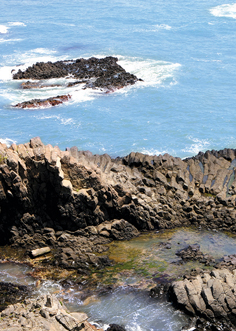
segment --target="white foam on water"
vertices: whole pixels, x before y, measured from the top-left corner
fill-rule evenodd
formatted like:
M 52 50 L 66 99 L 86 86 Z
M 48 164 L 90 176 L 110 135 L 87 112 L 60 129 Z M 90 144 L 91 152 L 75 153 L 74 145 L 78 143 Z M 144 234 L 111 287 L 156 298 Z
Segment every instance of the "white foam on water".
M 133 85 L 137 87 L 148 86 L 158 87 L 164 84 L 167 79 L 171 79 L 171 84 L 176 83 L 175 78 L 176 71 L 178 70 L 181 65 L 178 63 L 173 63 L 164 61 L 160 61 L 151 59 L 142 59 L 134 57 L 130 57 L 118 56 L 119 61 L 118 62 L 125 70 L 135 75 L 143 80 L 143 82 L 139 82 Z
M 6 39 L 0 38 L 0 43 L 4 43 L 15 42 L 21 41 L 24 39 Z
M 157 30 L 155 31 L 160 30 L 171 30 L 172 28 L 172 27 L 166 24 L 156 24 L 158 25 L 154 25 L 155 30 L 153 31 Z
M 22 26 L 27 27 L 25 26 L 27 25 L 22 22 L 9 22 L 7 23 L 11 26 Z
M 157 156 L 161 154 L 162 155 L 168 153 L 167 151 L 163 150 L 158 150 L 153 148 L 149 149 L 143 148 L 140 150 L 141 153 L 146 154 L 152 156 L 157 155 Z
M 12 79 L 14 74 L 19 70 L 24 71 L 28 67 L 38 62 L 45 62 L 49 61 L 54 62 L 60 60 L 66 60 L 66 58 L 58 57 L 56 51 L 45 48 L 37 48 L 21 54 L 13 54 L 10 58 L 6 56 L 7 61 L 15 63 L 19 62 L 23 64 L 13 66 L 7 65 L 0 68 L 0 81 L 9 82 L 9 88 L 4 91 L 4 98 L 11 100 L 12 105 L 34 99 L 45 99 L 62 95 L 69 94 L 72 98 L 67 102 L 74 103 L 78 103 L 92 100 L 101 96 L 105 96 L 105 93 L 110 92 L 103 89 L 92 89 L 88 88 L 84 89 L 84 84 L 81 84 L 70 87 L 66 87 L 70 81 L 75 81 L 75 79 L 65 79 L 65 78 L 45 80 L 43 84 L 60 84 L 63 86 L 57 87 L 52 87 L 48 86 L 43 88 L 33 89 L 20 89 L 20 81 Z M 149 86 L 158 87 L 163 86 L 170 86 L 176 83 L 175 76 L 180 64 L 154 60 L 150 59 L 145 60 L 140 58 L 132 57 L 118 56 L 118 63 L 127 71 L 144 80 L 136 82 L 136 84 L 119 89 L 114 91 L 114 93 L 127 93 L 134 88 L 141 88 Z M 105 57 L 106 55 L 95 56 L 99 58 Z
M 196 155 L 201 151 L 205 151 L 208 145 L 209 147 L 210 143 L 207 139 L 202 139 L 194 138 L 191 136 L 186 137 L 193 142 L 190 146 L 185 148 L 180 151 L 182 151 L 186 153 L 190 153 L 189 157 L 190 156 Z
M 60 124 L 65 125 L 81 126 L 80 125 L 80 123 L 77 124 L 73 118 L 65 118 L 60 115 L 35 115 L 37 116 L 33 116 L 38 120 L 50 120 L 48 119 L 54 120 L 60 122 Z
M 230 17 L 236 19 L 236 3 L 232 4 L 226 4 L 220 5 L 210 9 L 210 13 L 214 16 L 219 17 Z
M 57 51 L 44 48 L 37 48 L 28 51 L 24 53 L 20 53 L 16 52 L 10 55 L 6 55 L 2 57 L 7 61 L 6 65 L 0 68 L 0 80 L 5 81 L 12 80 L 12 78 L 13 74 L 17 72 L 19 69 L 23 71 L 37 62 L 49 62 L 47 61 L 55 62 L 59 60 L 66 60 L 66 58 L 61 56 L 61 57 L 56 56 Z M 14 63 L 17 65 L 12 65 L 12 63 Z M 13 72 L 12 74 L 12 70 L 16 70 Z
M 5 144 L 9 147 L 14 143 L 16 143 L 16 141 L 9 138 L 0 138 L 0 143 Z
M 8 27 L 4 25 L 0 25 L 0 34 L 6 34 L 7 33 L 9 28 Z

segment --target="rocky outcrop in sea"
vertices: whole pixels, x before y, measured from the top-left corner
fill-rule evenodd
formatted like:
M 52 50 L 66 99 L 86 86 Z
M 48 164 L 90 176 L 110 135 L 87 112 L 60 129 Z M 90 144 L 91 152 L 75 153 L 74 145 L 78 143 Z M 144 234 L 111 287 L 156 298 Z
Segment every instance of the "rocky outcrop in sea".
M 18 72 L 13 74 L 13 79 L 18 80 L 32 80 L 21 83 L 21 87 L 24 89 L 35 89 L 51 87 L 60 87 L 60 84 L 51 84 L 47 82 L 48 79 L 57 78 L 69 78 L 74 80 L 64 86 L 65 88 L 75 86 L 83 86 L 83 89 L 100 89 L 106 93 L 111 92 L 129 85 L 133 85 L 138 81 L 143 81 L 134 75 L 127 72 L 117 63 L 118 58 L 109 56 L 104 58 L 99 59 L 94 57 L 87 59 L 80 58 L 82 59 L 51 62 L 39 62 L 29 67 L 24 71 L 18 70 Z M 15 107 L 22 108 L 32 108 L 54 106 L 66 101 L 70 98 L 70 94 L 40 100 L 42 99 L 31 100 L 16 104 Z M 58 102 L 59 99 L 62 102 Z

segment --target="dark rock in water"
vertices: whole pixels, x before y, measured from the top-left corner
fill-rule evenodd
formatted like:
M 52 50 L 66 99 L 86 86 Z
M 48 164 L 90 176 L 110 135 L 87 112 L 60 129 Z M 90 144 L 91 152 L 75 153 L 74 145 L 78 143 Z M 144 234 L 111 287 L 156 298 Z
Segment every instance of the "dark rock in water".
M 71 77 L 79 80 L 69 83 L 66 87 L 71 87 L 79 84 L 84 83 L 83 89 L 89 88 L 96 89 L 105 89 L 106 92 L 111 92 L 117 89 L 123 88 L 125 86 L 134 84 L 138 81 L 142 81 L 142 79 L 138 79 L 136 76 L 125 71 L 121 66 L 117 64 L 118 59 L 114 57 L 108 57 L 101 59 L 93 58 L 87 59 L 81 59 L 66 61 L 58 61 L 54 63 L 50 62 L 45 63 L 41 62 L 37 63 L 23 71 L 19 70 L 17 73 L 13 74 L 13 79 L 35 79 L 39 82 L 33 82 L 29 81 L 21 83 L 22 89 L 27 89 L 49 87 L 54 87 L 59 85 L 51 85 L 43 84 L 42 80 L 53 78 L 58 78 Z M 42 100 L 32 100 L 18 104 L 14 107 L 26 108 L 30 108 L 54 106 L 62 102 L 67 101 L 66 96 L 60 96 Z
M 236 329 L 230 324 L 232 323 L 228 323 L 225 321 L 208 321 L 203 318 L 191 318 L 191 319 L 188 325 L 187 325 L 180 330 L 185 331 L 229 331 L 233 331 Z
M 108 328 L 107 327 L 107 331 L 125 331 L 127 330 L 123 327 L 119 325 L 115 324 L 110 324 Z
M 226 268 L 230 270 L 232 270 L 236 269 L 236 254 L 234 254 L 232 255 L 224 256 L 222 260 L 223 261 L 220 261 L 217 265 L 216 263 L 216 267 L 222 269 L 222 268 Z
M 189 245 L 185 248 L 177 252 L 176 255 L 181 257 L 185 262 L 190 260 L 199 261 L 200 263 L 204 263 L 205 265 L 209 265 L 213 263 L 215 263 L 215 259 L 211 256 L 207 254 L 203 254 L 200 250 L 200 245 L 196 244 L 191 244 L 193 245 Z
M 13 304 L 20 302 L 25 299 L 25 297 L 30 295 L 31 291 L 28 286 L 14 284 L 5 282 L 0 282 L 0 311 L 4 310 L 8 305 Z
M 164 283 L 160 284 L 159 284 L 155 286 L 155 287 L 151 289 L 149 293 L 152 298 L 156 297 L 160 299 L 160 298 L 162 299 L 166 299 L 168 298 L 168 294 L 170 285 L 170 283 L 162 284 Z
M 27 68 L 23 73 L 20 69 L 16 74 L 13 75 L 13 79 L 36 79 L 38 80 L 54 78 L 60 78 L 69 76 L 79 79 L 86 80 L 86 87 L 95 88 L 105 88 L 109 89 L 120 88 L 125 86 L 134 84 L 138 79 L 136 76 L 125 71 L 121 66 L 117 64 L 118 58 L 110 57 L 99 59 L 93 57 L 89 59 L 81 59 L 65 61 L 58 61 L 54 63 L 50 62 L 45 63 L 43 62 L 37 63 L 32 66 Z
M 53 97 L 46 99 L 40 100 L 42 99 L 35 99 L 28 101 L 16 104 L 14 107 L 21 108 L 33 108 L 46 107 L 55 106 L 63 103 L 64 102 L 68 101 L 71 97 L 70 95 L 60 95 L 62 96 Z

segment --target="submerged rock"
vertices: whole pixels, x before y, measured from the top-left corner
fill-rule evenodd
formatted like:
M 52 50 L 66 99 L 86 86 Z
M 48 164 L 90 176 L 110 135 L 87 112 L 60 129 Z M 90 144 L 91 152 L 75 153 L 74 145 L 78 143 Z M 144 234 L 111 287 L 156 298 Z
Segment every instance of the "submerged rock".
M 125 331 L 127 330 L 123 327 L 119 325 L 115 324 L 110 324 L 108 328 L 107 327 L 107 331 Z
M 200 261 L 198 262 L 203 263 L 206 265 L 214 264 L 215 263 L 215 259 L 211 256 L 207 254 L 203 254 L 200 250 L 200 245 L 196 244 L 191 244 L 193 245 L 189 245 L 185 248 L 181 250 L 176 253 L 177 256 L 181 257 L 182 260 L 186 262 L 191 260 L 196 261 Z

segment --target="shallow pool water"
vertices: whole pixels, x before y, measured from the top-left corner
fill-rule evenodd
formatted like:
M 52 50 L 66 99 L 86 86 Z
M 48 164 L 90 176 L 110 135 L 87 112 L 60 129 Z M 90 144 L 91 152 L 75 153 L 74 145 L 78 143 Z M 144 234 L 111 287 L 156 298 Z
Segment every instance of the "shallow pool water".
M 120 288 L 114 292 L 99 298 L 86 305 L 72 301 L 68 304 L 69 310 L 82 311 L 86 313 L 90 316 L 90 320 L 105 328 L 109 324 L 118 324 L 124 326 L 127 331 L 159 331 L 163 330 L 180 331 L 182 327 L 188 323 L 188 318 L 182 313 L 172 307 L 171 303 L 163 302 L 148 296 L 148 294 L 140 293 Z
M 152 278 L 156 281 L 161 280 L 169 280 L 179 278 L 186 272 L 194 268 L 208 269 L 213 267 L 206 266 L 196 261 L 192 261 L 185 263 L 175 253 L 191 244 L 200 244 L 200 249 L 204 254 L 208 254 L 214 257 L 217 263 L 225 255 L 236 254 L 236 236 L 222 232 L 209 231 L 205 230 L 199 230 L 195 228 L 180 228 L 142 235 L 129 241 L 117 241 L 112 243 L 108 252 L 109 258 L 115 262 L 113 266 L 101 271 L 98 276 L 102 279 L 104 277 L 107 282 L 118 283 L 122 285 L 134 284 L 145 278 L 148 279 Z

